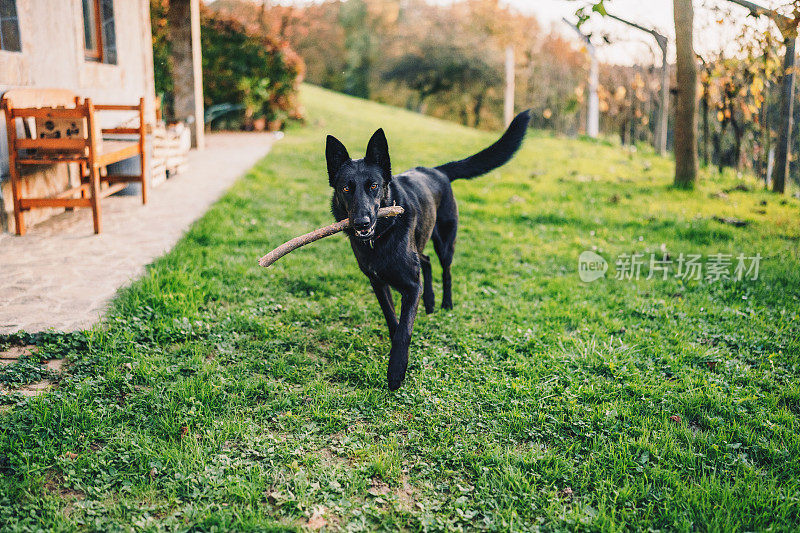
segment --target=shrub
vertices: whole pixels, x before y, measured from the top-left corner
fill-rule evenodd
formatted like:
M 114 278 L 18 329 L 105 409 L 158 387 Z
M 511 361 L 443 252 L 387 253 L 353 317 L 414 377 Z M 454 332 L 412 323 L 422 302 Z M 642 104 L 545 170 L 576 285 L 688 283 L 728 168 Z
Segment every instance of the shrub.
M 204 102 L 206 107 L 222 104 L 244 105 L 242 116 L 246 127 L 255 119 L 263 118 L 268 122 L 302 118 L 302 111 L 298 101 L 297 90 L 306 68 L 301 58 L 285 43 L 266 35 L 249 30 L 240 23 L 226 16 L 203 9 L 201 13 L 201 32 Z M 165 96 L 164 101 L 167 106 L 171 104 L 172 82 L 169 61 L 168 25 L 166 18 L 168 0 L 151 0 L 151 16 L 153 20 L 153 34 L 156 89 Z

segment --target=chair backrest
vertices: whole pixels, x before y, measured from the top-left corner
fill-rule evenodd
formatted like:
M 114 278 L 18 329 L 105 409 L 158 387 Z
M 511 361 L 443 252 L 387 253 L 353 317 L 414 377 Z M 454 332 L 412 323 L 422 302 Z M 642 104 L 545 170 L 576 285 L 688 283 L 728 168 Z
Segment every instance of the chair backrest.
M 21 88 L 8 90 L 3 94 L 2 104 L 7 116 L 9 129 L 8 136 L 10 150 L 15 149 L 55 151 L 83 151 L 86 145 L 87 115 L 86 108 L 71 90 L 54 88 Z M 18 138 L 16 127 L 16 119 L 20 119 L 23 127 L 22 137 Z
M 56 107 L 75 107 L 75 101 L 76 95 L 72 92 L 66 89 L 50 88 L 20 88 L 8 90 L 3 94 L 2 99 L 4 107 L 23 108 Z

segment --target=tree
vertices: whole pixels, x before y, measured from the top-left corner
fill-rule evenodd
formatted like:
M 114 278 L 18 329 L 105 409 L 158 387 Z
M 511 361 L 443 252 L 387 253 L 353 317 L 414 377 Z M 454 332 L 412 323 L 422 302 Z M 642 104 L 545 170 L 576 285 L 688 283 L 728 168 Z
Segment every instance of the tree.
M 773 192 L 783 193 L 785 188 L 785 182 L 789 167 L 793 111 L 795 76 L 795 47 L 800 21 L 800 0 L 791 0 L 792 16 L 787 17 L 774 10 L 767 9 L 746 0 L 728 0 L 750 10 L 752 16 L 757 17 L 762 15 L 771 19 L 776 25 L 784 38 L 785 50 L 785 57 L 781 91 L 781 109 L 782 115 L 773 180 Z
M 344 75 L 345 83 L 345 93 L 362 98 L 369 98 L 369 84 L 372 65 L 372 58 L 374 42 L 371 29 L 368 24 L 368 13 L 367 4 L 362 0 L 354 0 L 342 4 L 340 11 L 340 22 L 345 32 L 345 47 L 347 51 L 345 71 Z
M 674 128 L 674 149 L 676 165 L 674 184 L 679 187 L 692 188 L 696 182 L 698 170 L 697 130 L 698 126 L 697 115 L 697 67 L 693 44 L 693 27 L 694 17 L 692 0 L 673 0 L 676 37 L 676 60 L 677 94 Z
M 580 38 L 584 41 L 590 60 L 589 76 L 587 85 L 588 91 L 588 95 L 586 125 L 586 135 L 592 138 L 596 138 L 599 134 L 599 126 L 600 116 L 598 91 L 599 83 L 599 62 L 595 48 L 589 35 L 583 33 L 578 26 L 570 22 L 567 18 L 561 19 L 577 32 Z
M 339 5 L 339 20 L 345 34 L 346 63 L 344 75 L 344 89 L 347 94 L 364 98 L 369 98 L 374 65 L 379 43 L 379 36 L 384 34 L 387 28 L 396 22 L 399 12 L 399 2 L 395 0 L 383 0 L 379 2 L 363 0 L 350 0 Z
M 303 77 L 305 67 L 301 58 L 285 43 L 265 34 L 259 27 L 247 27 L 232 16 L 216 12 L 203 7 L 201 11 L 201 28 L 204 106 L 209 107 L 220 104 L 242 104 L 246 107 L 245 118 L 262 117 L 268 120 L 283 120 L 287 118 L 302 118 L 302 113 L 297 96 L 298 86 Z M 173 88 L 171 66 L 169 60 L 169 39 L 168 0 L 151 0 L 151 14 L 155 63 L 154 78 L 158 93 L 164 97 L 165 115 L 172 116 L 171 104 Z
M 358 94 L 380 102 L 412 108 L 431 115 L 470 124 L 478 123 L 481 128 L 492 129 L 503 127 L 503 77 L 488 83 L 469 83 L 467 91 L 443 90 L 424 98 L 423 106 L 419 106 L 420 93 L 405 83 L 385 83 L 380 75 L 409 53 L 421 57 L 421 45 L 432 40 L 449 45 L 455 43 L 470 55 L 480 57 L 485 64 L 499 67 L 502 63 L 502 53 L 509 45 L 514 47 L 516 101 L 519 108 L 533 107 L 537 126 L 548 127 L 573 134 L 578 132 L 588 61 L 577 45 L 556 31 L 544 32 L 534 15 L 515 10 L 504 0 L 461 0 L 454 2 L 422 0 L 319 0 L 312 2 L 284 2 L 256 0 L 216 0 L 206 3 L 206 9 L 236 19 L 250 30 L 263 32 L 266 26 L 270 35 L 289 44 L 306 61 L 308 82 L 338 91 Z
M 673 0 L 676 41 L 677 100 L 675 112 L 674 131 L 674 151 L 676 163 L 675 186 L 692 188 L 697 180 L 698 164 L 697 135 L 698 122 L 697 117 L 697 67 L 693 44 L 693 33 L 694 14 L 692 0 Z M 591 0 L 591 11 L 607 16 L 605 0 Z M 579 25 L 586 21 L 590 15 L 588 6 L 584 6 L 575 12 L 579 19 Z
M 656 129 L 654 139 L 654 144 L 661 156 L 666 155 L 667 143 L 668 119 L 669 97 L 669 85 L 670 79 L 668 58 L 667 54 L 668 38 L 652 28 L 647 28 L 623 18 L 606 12 L 607 16 L 646 33 L 650 34 L 655 40 L 661 51 L 662 57 L 660 96 L 660 103 L 659 112 L 657 116 Z
M 471 112 L 474 117 L 474 126 L 479 126 L 481 110 L 489 89 L 498 85 L 503 81 L 499 64 L 493 64 L 486 61 L 483 54 L 479 52 L 477 47 L 442 43 L 433 41 L 428 41 L 421 44 L 419 53 L 409 53 L 396 60 L 382 76 L 384 80 L 404 84 L 418 94 L 418 105 L 422 105 L 425 100 L 434 95 L 454 90 L 471 96 L 472 102 Z
M 699 59 L 702 65 L 701 78 L 702 93 L 701 102 L 703 160 L 707 165 L 713 160 L 721 171 L 723 166 L 728 165 L 740 170 L 750 167 L 761 177 L 766 180 L 768 167 L 774 159 L 769 155 L 773 147 L 773 133 L 769 126 L 771 116 L 778 111 L 777 99 L 771 94 L 773 83 L 781 69 L 781 61 L 778 55 L 780 39 L 775 39 L 773 33 L 752 25 L 745 25 L 740 35 L 734 41 L 735 47 L 713 53 Z M 730 142 L 725 139 L 727 130 L 734 135 Z M 725 21 L 725 13 L 721 13 L 717 21 Z M 771 122 L 780 123 L 777 116 Z M 709 145 L 713 141 L 713 156 Z

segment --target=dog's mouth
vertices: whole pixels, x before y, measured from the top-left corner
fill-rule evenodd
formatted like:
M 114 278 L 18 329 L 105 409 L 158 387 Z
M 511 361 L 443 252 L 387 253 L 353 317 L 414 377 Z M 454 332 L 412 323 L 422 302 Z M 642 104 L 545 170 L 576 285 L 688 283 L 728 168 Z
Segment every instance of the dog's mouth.
M 374 234 L 375 226 L 374 222 L 370 227 L 362 230 L 354 229 L 354 233 L 356 237 L 362 240 L 367 240 L 371 238 Z

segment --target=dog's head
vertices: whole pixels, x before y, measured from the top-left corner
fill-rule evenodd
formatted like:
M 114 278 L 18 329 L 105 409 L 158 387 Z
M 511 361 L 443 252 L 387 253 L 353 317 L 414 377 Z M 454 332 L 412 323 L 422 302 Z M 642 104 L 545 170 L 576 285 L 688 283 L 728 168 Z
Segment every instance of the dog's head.
M 326 154 L 329 182 L 334 191 L 334 201 L 346 210 L 356 237 L 360 239 L 367 240 L 373 237 L 378 218 L 377 214 L 382 200 L 388 193 L 388 186 L 391 179 L 391 168 L 387 141 L 382 129 L 378 129 L 369 140 L 365 157 L 361 159 L 351 159 L 345 147 L 339 140 L 332 136 L 327 136 Z

